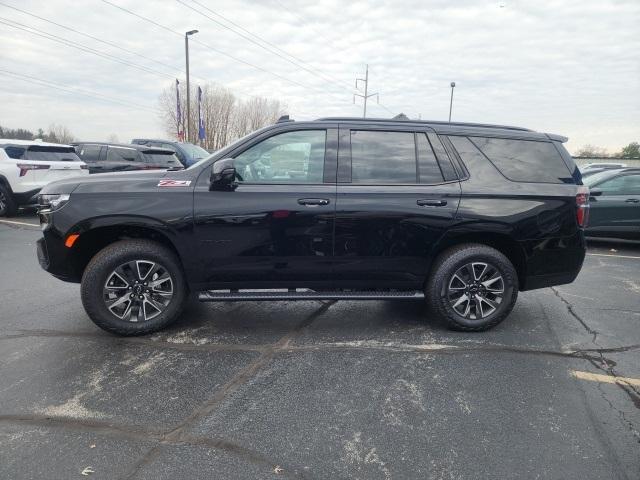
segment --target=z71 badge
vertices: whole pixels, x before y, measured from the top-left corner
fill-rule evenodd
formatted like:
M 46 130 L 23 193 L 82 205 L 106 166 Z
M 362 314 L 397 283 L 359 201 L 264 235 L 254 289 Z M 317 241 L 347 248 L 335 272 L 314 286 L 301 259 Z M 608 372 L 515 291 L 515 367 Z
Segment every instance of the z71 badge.
M 160 180 L 157 186 L 160 187 L 186 187 L 190 185 L 191 184 L 191 180 Z

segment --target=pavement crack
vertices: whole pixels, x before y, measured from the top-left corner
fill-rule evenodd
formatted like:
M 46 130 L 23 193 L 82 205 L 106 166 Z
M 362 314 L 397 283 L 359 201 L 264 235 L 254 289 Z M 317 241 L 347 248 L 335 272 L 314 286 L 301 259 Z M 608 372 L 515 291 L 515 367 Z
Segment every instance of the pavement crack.
M 583 327 L 587 332 L 593 336 L 592 341 L 595 345 L 598 336 L 598 332 L 590 327 L 586 322 L 575 310 L 573 304 L 566 299 L 556 287 L 550 287 L 554 293 L 566 306 L 568 311 Z
M 233 377 L 212 397 L 200 405 L 177 426 L 164 434 L 159 444 L 152 448 L 136 462 L 124 478 L 128 480 L 133 479 L 141 469 L 152 462 L 154 458 L 158 455 L 163 443 L 185 443 L 185 439 L 192 438 L 186 432 L 197 423 L 210 414 L 243 385 L 251 379 L 281 351 L 285 351 L 292 341 L 300 332 L 328 310 L 336 301 L 322 302 L 322 306 L 312 313 L 276 342 L 266 347 L 259 357 L 244 368 Z M 284 462 L 267 462 L 272 468 L 276 465 L 284 465 Z M 291 476 L 294 468 L 285 468 L 286 476 Z M 297 474 L 295 478 L 303 478 L 302 474 Z M 250 459 L 256 456 L 244 457 Z

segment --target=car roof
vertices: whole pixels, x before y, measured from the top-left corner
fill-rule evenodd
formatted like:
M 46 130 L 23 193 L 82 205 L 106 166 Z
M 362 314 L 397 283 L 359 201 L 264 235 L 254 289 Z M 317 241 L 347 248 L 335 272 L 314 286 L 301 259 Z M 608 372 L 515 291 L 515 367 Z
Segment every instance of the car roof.
M 118 143 L 106 142 L 84 142 L 74 142 L 70 145 L 76 146 L 81 145 L 94 145 L 115 147 L 122 148 L 127 148 L 145 152 L 149 151 L 153 151 L 161 153 L 173 154 L 175 153 L 173 150 L 145 145 L 133 144 Z
M 72 145 L 65 144 L 46 142 L 34 140 L 9 139 L 4 139 L 0 138 L 0 144 L 22 145 L 27 146 L 41 146 L 60 147 L 64 147 L 68 148 Z
M 131 141 L 137 141 L 158 142 L 171 144 L 175 144 L 179 145 L 184 143 L 186 142 L 181 142 L 173 140 L 162 139 L 146 138 L 135 138 Z
M 569 139 L 564 136 L 547 133 L 537 132 L 527 128 L 521 127 L 491 124 L 464 122 L 455 122 L 423 120 L 346 117 L 323 117 L 312 121 L 298 122 L 288 119 L 280 120 L 276 125 L 288 124 L 319 125 L 330 123 L 336 123 L 348 125 L 384 126 L 396 127 L 400 125 L 412 128 L 421 127 L 427 127 L 433 129 L 436 133 L 443 134 L 472 135 L 494 137 L 501 137 L 547 141 L 552 140 L 564 143 Z
M 601 174 L 608 174 L 606 175 L 602 175 L 601 179 L 602 178 L 612 177 L 617 175 L 621 173 L 640 173 L 640 167 L 623 167 L 625 168 L 609 169 L 603 169 L 596 173 Z

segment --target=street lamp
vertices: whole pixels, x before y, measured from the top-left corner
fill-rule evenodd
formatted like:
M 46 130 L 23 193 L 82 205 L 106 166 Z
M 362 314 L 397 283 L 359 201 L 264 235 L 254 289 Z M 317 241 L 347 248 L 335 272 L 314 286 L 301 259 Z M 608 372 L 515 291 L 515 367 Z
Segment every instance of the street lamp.
M 449 122 L 451 122 L 452 106 L 454 89 L 456 85 L 455 82 L 451 82 L 450 84 L 451 90 L 450 105 L 449 118 Z
M 190 128 L 190 90 L 189 67 L 189 44 L 188 40 L 190 36 L 198 32 L 198 30 L 190 30 L 185 33 L 185 43 L 186 65 L 186 91 L 187 89 L 186 98 L 187 108 L 186 135 L 185 139 L 188 143 L 189 140 Z

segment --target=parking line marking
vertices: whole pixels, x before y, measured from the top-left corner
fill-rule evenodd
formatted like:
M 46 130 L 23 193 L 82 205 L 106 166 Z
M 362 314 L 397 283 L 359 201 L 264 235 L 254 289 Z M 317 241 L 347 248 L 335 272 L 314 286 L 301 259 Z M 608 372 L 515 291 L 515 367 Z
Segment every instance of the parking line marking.
M 576 378 L 584 380 L 591 381 L 606 383 L 619 384 L 626 384 L 636 386 L 640 386 L 640 379 L 636 379 L 627 377 L 618 377 L 610 375 L 598 374 L 587 372 L 574 370 L 570 373 Z
M 0 223 L 4 223 L 11 224 L 27 226 L 37 227 L 41 227 L 40 226 L 39 224 L 34 224 L 25 222 L 13 221 L 0 219 Z
M 640 256 L 617 255 L 607 254 L 587 253 L 588 256 L 599 256 L 608 257 L 625 258 L 636 259 L 640 259 Z

